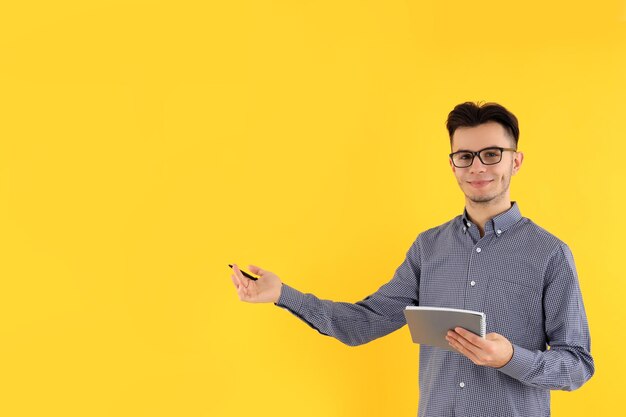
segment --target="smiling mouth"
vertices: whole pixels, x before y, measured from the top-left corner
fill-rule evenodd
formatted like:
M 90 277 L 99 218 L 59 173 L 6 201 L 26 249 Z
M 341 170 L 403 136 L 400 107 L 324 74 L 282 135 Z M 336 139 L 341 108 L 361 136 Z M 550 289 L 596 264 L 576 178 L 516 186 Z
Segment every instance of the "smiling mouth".
M 473 187 L 477 188 L 481 188 L 487 185 L 494 180 L 488 180 L 486 181 L 468 181 L 469 184 Z

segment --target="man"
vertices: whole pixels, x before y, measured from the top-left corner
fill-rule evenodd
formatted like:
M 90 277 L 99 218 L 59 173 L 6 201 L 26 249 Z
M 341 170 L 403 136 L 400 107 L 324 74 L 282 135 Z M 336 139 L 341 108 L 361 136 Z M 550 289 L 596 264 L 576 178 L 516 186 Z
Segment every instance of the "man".
M 448 116 L 447 125 L 451 143 L 450 166 L 465 197 L 465 212 L 446 223 L 419 234 L 390 281 L 373 294 L 354 304 L 322 300 L 311 294 L 304 294 L 285 284 L 275 274 L 252 265 L 250 270 L 262 277 L 256 282 L 246 278 L 236 266 L 231 277 L 241 300 L 251 302 L 272 302 L 287 309 L 323 334 L 332 336 L 351 346 L 365 343 L 396 330 L 406 324 L 403 311 L 407 305 L 417 305 L 456 308 L 486 312 L 488 335 L 483 339 L 461 328 L 449 332 L 447 339 L 456 352 L 424 345 L 420 349 L 419 374 L 420 397 L 418 416 L 550 416 L 550 389 L 573 390 L 584 384 L 594 374 L 594 364 L 590 352 L 590 336 L 573 257 L 567 245 L 529 219 L 521 216 L 517 203 L 510 200 L 510 180 L 522 167 L 523 154 L 517 150 L 519 131 L 517 117 L 497 103 L 476 104 L 467 102 L 456 106 Z

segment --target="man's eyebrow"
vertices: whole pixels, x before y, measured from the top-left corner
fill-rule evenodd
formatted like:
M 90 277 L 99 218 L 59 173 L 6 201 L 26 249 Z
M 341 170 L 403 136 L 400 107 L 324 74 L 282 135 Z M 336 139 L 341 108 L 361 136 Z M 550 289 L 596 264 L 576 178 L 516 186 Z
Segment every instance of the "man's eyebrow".
M 499 148 L 501 146 L 492 145 L 494 146 L 488 146 L 477 151 L 473 151 L 468 149 L 460 149 L 456 151 L 451 152 L 453 153 L 458 152 L 478 152 L 487 149 L 495 148 Z

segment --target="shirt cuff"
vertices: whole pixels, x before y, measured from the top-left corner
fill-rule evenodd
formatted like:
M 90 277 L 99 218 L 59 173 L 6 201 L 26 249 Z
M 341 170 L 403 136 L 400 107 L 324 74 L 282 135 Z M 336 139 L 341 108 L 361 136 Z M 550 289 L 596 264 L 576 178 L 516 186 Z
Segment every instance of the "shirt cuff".
M 281 290 L 281 294 L 278 300 L 275 304 L 280 307 L 285 308 L 295 313 L 299 312 L 300 309 L 304 301 L 305 295 L 301 292 L 283 283 Z
M 514 353 L 510 361 L 505 365 L 497 369 L 510 377 L 511 377 L 521 381 L 533 369 L 533 365 L 535 361 L 535 353 L 532 351 L 513 344 Z

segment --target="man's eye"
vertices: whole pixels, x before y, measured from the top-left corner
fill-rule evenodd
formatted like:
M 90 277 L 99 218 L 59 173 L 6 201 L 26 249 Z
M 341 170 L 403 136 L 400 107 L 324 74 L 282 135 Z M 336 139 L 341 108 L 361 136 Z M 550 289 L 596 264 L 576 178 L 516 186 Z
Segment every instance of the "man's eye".
M 459 156 L 458 154 L 458 159 L 466 160 L 471 158 L 471 155 L 469 154 L 460 154 Z
M 499 155 L 495 152 L 486 152 L 485 155 L 487 157 L 495 157 Z

